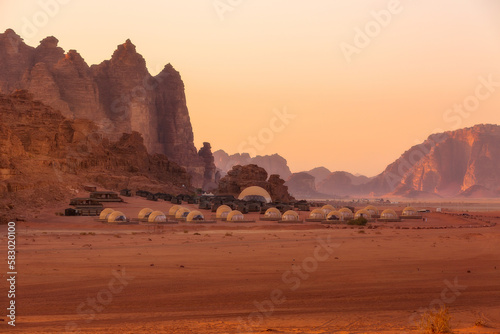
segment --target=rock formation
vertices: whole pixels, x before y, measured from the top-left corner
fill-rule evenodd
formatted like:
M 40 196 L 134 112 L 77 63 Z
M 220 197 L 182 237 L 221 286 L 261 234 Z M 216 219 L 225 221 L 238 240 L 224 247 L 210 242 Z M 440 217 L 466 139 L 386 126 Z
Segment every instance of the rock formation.
M 332 196 L 348 196 L 359 192 L 360 187 L 358 186 L 365 184 L 369 179 L 364 176 L 356 176 L 350 173 L 342 171 L 338 171 L 332 173 L 325 178 L 317 187 L 318 191 Z
M 288 202 L 294 199 L 288 192 L 288 187 L 284 185 L 285 181 L 276 174 L 272 174 L 268 180 L 268 174 L 265 169 L 254 164 L 246 165 L 245 166 L 235 165 L 227 174 L 227 175 L 220 179 L 219 186 L 217 192 L 219 194 L 229 194 L 237 197 L 242 190 L 250 186 L 259 186 L 267 190 L 270 194 L 273 201 Z
M 305 172 L 310 175 L 311 175 L 315 178 L 315 182 L 316 186 L 317 186 L 325 180 L 332 172 L 328 169 L 324 167 L 317 167 L 315 168 Z
M 150 76 L 144 59 L 129 40 L 119 46 L 110 59 L 89 67 L 81 56 L 73 49 L 66 53 L 58 45 L 58 40 L 54 37 L 47 37 L 35 48 L 26 45 L 16 33 L 10 29 L 0 36 L 0 93 L 8 94 L 16 89 L 26 89 L 38 100 L 60 111 L 67 119 L 84 118 L 94 121 L 97 125 L 97 132 L 113 140 L 118 140 L 123 133 L 131 133 L 135 131 L 141 134 L 148 152 L 165 154 L 168 158 L 185 167 L 192 176 L 193 186 L 202 187 L 204 182 L 206 162 L 198 154 L 193 142 L 193 134 L 186 102 L 183 83 L 179 73 L 169 64 L 156 76 Z
M 148 154 L 141 134 L 134 132 L 122 135 L 118 141 L 111 141 L 96 132 L 97 125 L 91 121 L 82 119 L 69 120 L 58 111 L 33 99 L 31 94 L 26 91 L 17 91 L 10 96 L 0 95 L 0 210 L 11 217 L 29 207 L 29 213 L 35 214 L 37 207 L 52 202 L 59 202 L 70 196 L 77 196 L 84 184 L 95 184 L 107 189 L 119 190 L 125 188 L 178 193 L 190 191 L 190 178 L 185 169 L 160 154 Z
M 305 172 L 300 172 L 298 173 L 293 173 L 290 177 L 285 183 L 288 187 L 289 191 L 294 197 L 303 199 L 310 198 L 318 199 L 328 197 L 324 194 L 320 194 L 316 189 L 315 177 Z
M 288 179 L 292 173 L 289 168 L 286 160 L 278 154 L 252 157 L 247 153 L 229 155 L 223 150 L 214 151 L 215 164 L 224 176 L 234 165 L 240 165 L 255 164 L 265 169 L 270 174 L 278 174 L 283 179 Z
M 218 178 L 216 178 L 216 170 L 214 162 L 214 157 L 211 151 L 210 143 L 204 141 L 203 146 L 199 151 L 198 154 L 203 160 L 204 164 L 204 176 L 203 189 L 210 191 L 217 189 Z
M 498 167 L 500 163 L 500 125 L 475 125 L 477 126 L 431 135 L 424 143 L 415 146 L 406 152 L 373 181 L 366 184 L 373 189 L 376 184 L 380 189 L 385 181 L 385 191 L 395 195 L 404 196 L 420 194 L 431 194 L 446 197 L 452 197 L 463 193 L 470 196 L 481 189 L 481 193 L 498 194 L 500 190 L 500 171 Z

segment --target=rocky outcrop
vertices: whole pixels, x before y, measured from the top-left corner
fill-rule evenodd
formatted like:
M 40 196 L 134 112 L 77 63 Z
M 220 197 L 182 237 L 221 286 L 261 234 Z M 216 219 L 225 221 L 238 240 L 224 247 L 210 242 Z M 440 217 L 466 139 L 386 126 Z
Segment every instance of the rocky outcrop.
M 119 190 L 125 188 L 178 193 L 190 191 L 190 177 L 184 168 L 168 160 L 165 155 L 147 153 L 142 136 L 138 133 L 123 134 L 117 142 L 111 141 L 96 132 L 97 125 L 91 121 L 82 119 L 69 120 L 59 112 L 34 99 L 27 91 L 17 91 L 11 96 L 0 95 L 0 209 L 10 215 L 28 208 L 30 213 L 35 213 L 38 206 L 53 202 L 60 202 L 70 196 L 77 196 L 84 184 L 92 183 L 107 189 Z
M 291 172 L 287 164 L 287 160 L 278 154 L 252 157 L 247 153 L 238 153 L 231 155 L 222 150 L 219 150 L 214 152 L 215 164 L 224 176 L 234 165 L 240 165 L 255 164 L 265 169 L 270 174 L 278 174 L 283 179 L 288 179 L 292 173 Z
M 285 184 L 285 181 L 276 174 L 272 174 L 268 180 L 268 174 L 265 169 L 254 164 L 246 165 L 245 166 L 235 165 L 227 174 L 227 175 L 220 179 L 217 193 L 234 195 L 236 197 L 240 194 L 242 190 L 250 186 L 258 186 L 267 190 L 271 196 L 273 201 L 285 202 L 289 202 L 294 199 L 288 192 L 288 188 Z
M 203 146 L 199 151 L 198 154 L 202 159 L 204 163 L 204 172 L 203 189 L 210 191 L 214 191 L 217 187 L 217 183 L 219 182 L 219 178 L 216 175 L 216 170 L 214 162 L 214 157 L 211 151 L 210 143 L 204 141 Z
M 317 186 L 325 180 L 332 172 L 328 169 L 324 167 L 317 167 L 311 170 L 305 172 L 314 177 L 316 186 Z
M 26 89 L 38 100 L 60 111 L 66 117 L 71 119 L 82 118 L 92 120 L 97 126 L 97 132 L 113 140 L 118 140 L 123 133 L 131 133 L 135 131 L 141 134 L 148 152 L 164 154 L 170 159 L 185 167 L 192 176 L 193 185 L 201 188 L 205 182 L 205 161 L 198 154 L 193 142 L 193 134 L 186 102 L 183 83 L 179 73 L 169 63 L 159 75 L 152 77 L 148 72 L 144 58 L 138 52 L 130 40 L 118 46 L 111 59 L 89 67 L 77 51 L 71 50 L 67 53 L 58 46 L 58 40 L 54 37 L 47 37 L 35 48 L 26 45 L 14 31 L 8 29 L 4 34 L 0 34 L 0 93 L 8 94 L 16 89 Z
M 317 187 L 318 191 L 327 194 L 331 196 L 339 196 L 341 197 L 359 193 L 362 185 L 367 182 L 368 178 L 364 176 L 356 176 L 350 173 L 342 171 L 338 171 L 332 173 L 321 182 Z
M 290 177 L 286 182 L 286 186 L 287 185 L 290 192 L 294 197 L 302 199 L 313 198 L 317 199 L 326 197 L 326 195 L 320 193 L 316 190 L 316 186 L 315 177 L 305 172 L 300 172 L 298 173 L 293 173 Z

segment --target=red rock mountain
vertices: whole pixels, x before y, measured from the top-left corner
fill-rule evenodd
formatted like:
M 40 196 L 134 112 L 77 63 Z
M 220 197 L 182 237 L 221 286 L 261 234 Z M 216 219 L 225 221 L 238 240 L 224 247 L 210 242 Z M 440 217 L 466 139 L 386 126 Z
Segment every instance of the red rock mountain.
M 12 219 L 18 214 L 36 214 L 37 208 L 48 203 L 67 200 L 69 196 L 86 197 L 79 194 L 84 184 L 95 184 L 107 189 L 119 190 L 125 188 L 135 190 L 142 189 L 158 192 L 179 193 L 189 191 L 190 179 L 184 168 L 168 160 L 166 156 L 159 154 L 148 154 L 142 137 L 138 132 L 123 135 L 116 141 L 111 141 L 96 132 L 97 125 L 91 121 L 83 119 L 69 120 L 58 111 L 36 100 L 26 91 L 16 91 L 13 95 L 7 96 L 0 94 L 0 216 L 5 215 Z
M 476 126 L 432 135 L 421 144 L 414 146 L 404 153 L 394 162 L 389 165 L 381 174 L 362 183 L 357 184 L 344 175 L 332 175 L 324 181 L 322 185 L 318 187 L 319 191 L 337 195 L 364 196 L 397 196 L 413 198 L 418 197 L 424 198 L 435 197 L 500 197 L 500 125 L 476 125 Z
M 66 52 L 58 46 L 58 40 L 54 37 L 47 37 L 35 48 L 27 45 L 13 30 L 9 29 L 0 35 L 0 93 L 8 94 L 17 89 L 26 89 L 38 100 L 55 109 L 61 111 L 62 115 L 70 119 L 82 118 L 92 120 L 97 126 L 97 132 L 113 140 L 117 140 L 125 133 L 137 132 L 141 134 L 148 152 L 165 154 L 168 158 L 185 167 L 192 176 L 193 186 L 201 187 L 205 184 L 213 183 L 215 175 L 214 165 L 205 165 L 209 160 L 199 156 L 193 142 L 193 133 L 187 108 L 183 82 L 178 72 L 169 64 L 156 76 L 150 75 L 146 67 L 146 63 L 130 40 L 119 46 L 110 59 L 89 67 L 79 53 L 73 50 Z
M 500 125 L 477 125 L 473 127 L 432 135 L 423 143 L 413 147 L 405 153 L 374 180 L 374 184 L 367 183 L 372 187 L 385 183 L 392 194 L 403 196 L 420 196 L 428 194 L 449 197 L 461 195 L 470 196 L 486 194 L 499 196 L 500 192 Z

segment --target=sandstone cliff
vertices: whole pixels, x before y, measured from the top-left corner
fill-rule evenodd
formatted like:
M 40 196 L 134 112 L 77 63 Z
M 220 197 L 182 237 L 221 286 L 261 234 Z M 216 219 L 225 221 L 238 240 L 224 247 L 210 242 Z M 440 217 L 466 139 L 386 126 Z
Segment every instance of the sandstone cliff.
M 190 177 L 182 167 L 168 160 L 166 156 L 158 154 L 148 154 L 141 135 L 136 132 L 125 134 L 116 142 L 111 141 L 96 132 L 97 125 L 89 120 L 80 119 L 70 120 L 64 117 L 60 112 L 33 99 L 31 94 L 25 91 L 17 91 L 11 96 L 0 95 L 0 211 L 11 218 L 28 208 L 23 214 L 36 214 L 37 207 L 52 202 L 67 200 L 68 196 L 77 196 L 82 189 L 82 185 L 90 183 L 109 189 L 119 190 L 125 188 L 178 193 L 190 191 Z
M 463 193 L 469 196 L 479 189 L 484 193 L 494 194 L 498 195 L 500 191 L 500 171 L 498 167 L 500 163 L 500 125 L 477 125 L 473 127 L 432 135 L 422 144 L 413 147 L 402 155 L 398 160 L 387 168 L 378 178 L 377 183 L 385 181 L 392 194 L 403 196 L 413 193 L 425 193 L 448 197 L 459 195 Z
M 149 75 L 145 61 L 130 40 L 119 46 L 110 59 L 89 67 L 77 51 L 71 50 L 67 53 L 58 46 L 58 40 L 54 37 L 47 37 L 35 48 L 26 45 L 16 33 L 10 29 L 0 36 L 0 93 L 8 94 L 16 89 L 26 89 L 38 100 L 60 111 L 67 118 L 84 118 L 94 121 L 97 125 L 96 131 L 113 140 L 119 139 L 123 133 L 131 133 L 135 131 L 141 134 L 148 152 L 165 154 L 168 158 L 185 167 L 192 176 L 192 184 L 198 188 L 215 180 L 204 180 L 205 173 L 206 162 L 198 154 L 193 142 L 193 134 L 184 91 L 184 85 L 179 73 L 169 64 L 156 76 Z

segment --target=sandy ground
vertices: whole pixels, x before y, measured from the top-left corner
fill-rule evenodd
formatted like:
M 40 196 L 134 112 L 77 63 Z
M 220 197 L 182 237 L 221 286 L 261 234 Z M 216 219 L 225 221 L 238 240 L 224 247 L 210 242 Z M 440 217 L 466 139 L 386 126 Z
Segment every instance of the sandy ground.
M 54 213 L 62 208 L 48 208 L 33 221 L 17 223 L 17 247 L 16 332 L 28 333 L 226 333 L 418 333 L 415 322 L 425 310 L 444 305 L 449 307 L 455 333 L 500 333 L 500 224 L 492 227 L 479 227 L 487 223 L 500 222 L 500 212 L 484 213 L 476 219 L 433 213 L 427 215 L 429 222 L 417 221 L 381 224 L 377 229 L 335 228 L 315 223 L 288 225 L 270 222 L 169 225 L 154 233 L 143 225 L 106 225 L 87 217 L 57 217 Z M 133 218 L 143 206 L 168 211 L 171 203 L 151 202 L 137 198 L 126 198 L 129 203 L 113 205 Z M 6 226 L 0 226 L 2 251 L 6 255 Z M 4 266 L 0 293 L 5 296 L 7 289 Z M 12 330 L 3 314 L 0 332 Z M 2 296 L 1 309 L 5 310 L 8 301 Z M 480 319 L 487 326 L 474 326 Z M 415 229 L 427 226 L 434 229 Z

